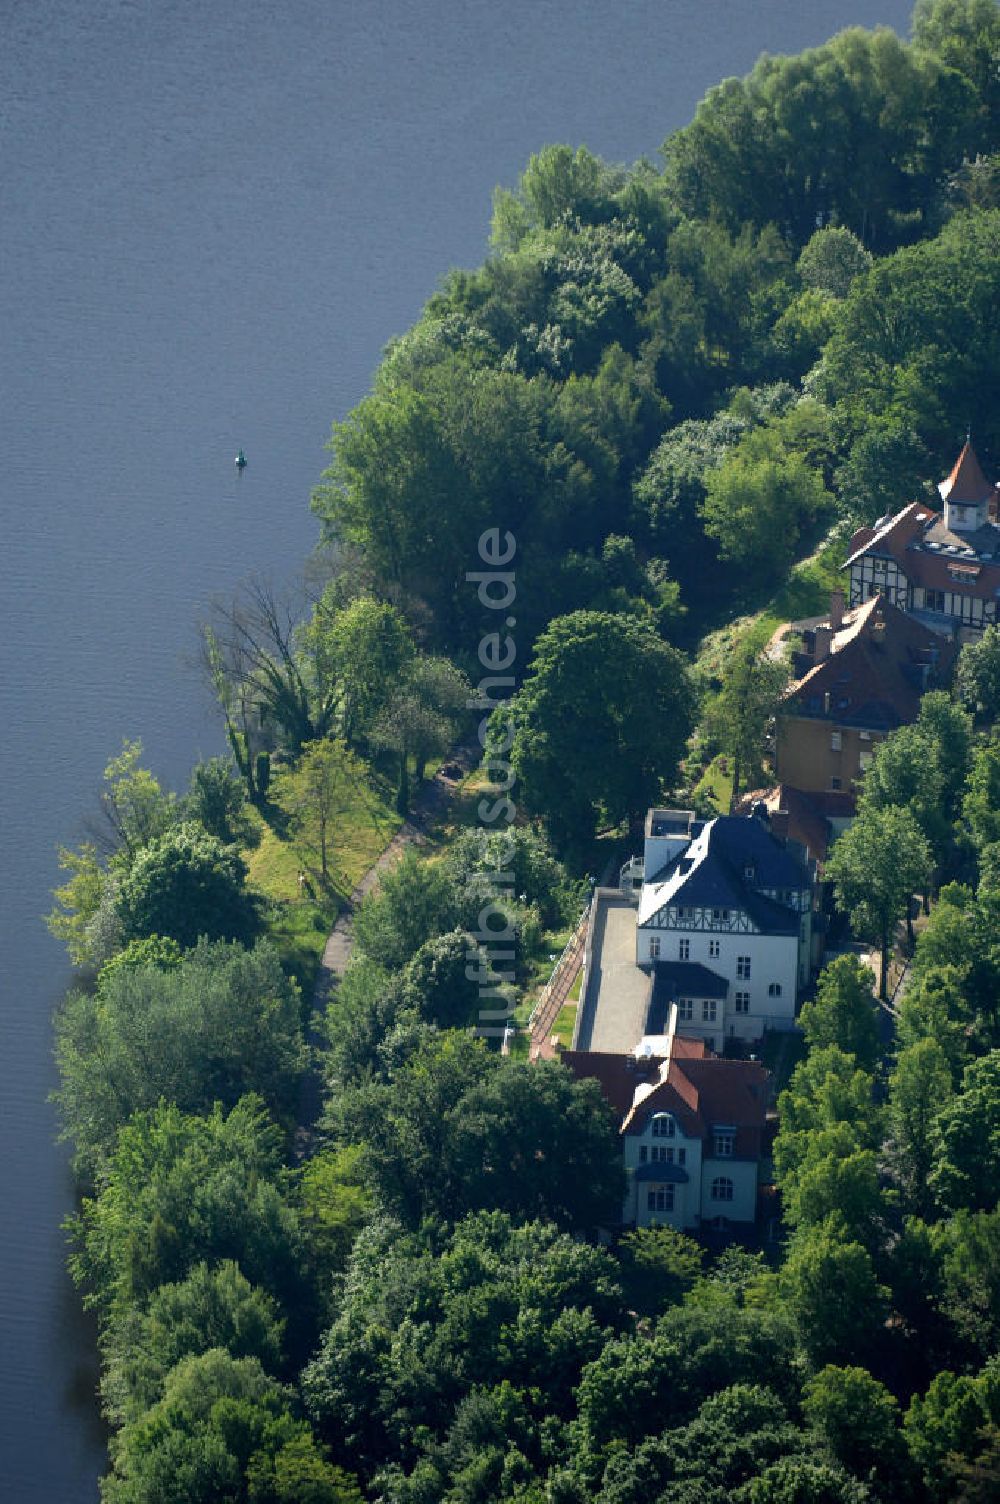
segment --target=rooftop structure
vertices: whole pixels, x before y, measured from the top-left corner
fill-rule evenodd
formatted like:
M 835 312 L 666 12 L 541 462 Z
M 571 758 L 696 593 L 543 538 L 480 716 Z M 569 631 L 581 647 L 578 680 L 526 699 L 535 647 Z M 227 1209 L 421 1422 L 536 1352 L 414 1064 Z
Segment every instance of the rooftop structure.
M 871 527 L 860 528 L 851 540 L 849 556 L 843 567 L 850 575 L 850 605 L 859 605 L 880 593 L 901 609 L 918 614 L 943 633 L 972 637 L 997 620 L 997 603 L 1000 598 L 1000 526 L 997 522 L 997 488 L 986 479 L 971 443 L 967 442 L 947 478 L 937 487 L 944 503 L 943 515 L 920 503 L 912 503 Z
M 781 783 L 808 793 L 842 793 L 849 796 L 870 761 L 874 745 L 893 730 L 918 718 L 921 694 L 948 681 L 958 650 L 958 642 L 943 636 L 923 620 L 893 605 L 885 595 L 877 594 L 846 612 L 836 597 L 829 618 L 810 623 L 802 633 L 800 649 L 793 658 L 799 676 L 787 690 L 776 726 L 776 772 Z
M 703 1041 L 674 1033 L 670 1027 L 660 1052 L 617 1054 L 570 1051 L 561 1059 L 579 1079 L 595 1079 L 618 1119 L 628 1180 L 622 1221 L 639 1227 L 659 1223 L 690 1229 L 755 1221 L 759 1164 L 770 1089 L 770 1074 L 755 1061 L 722 1060 L 707 1051 Z

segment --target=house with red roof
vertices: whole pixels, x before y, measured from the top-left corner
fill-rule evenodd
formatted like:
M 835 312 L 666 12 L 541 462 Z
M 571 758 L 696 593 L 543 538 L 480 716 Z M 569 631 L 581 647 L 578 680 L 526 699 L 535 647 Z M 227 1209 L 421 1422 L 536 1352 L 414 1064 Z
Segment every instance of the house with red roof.
M 622 1220 L 628 1226 L 670 1225 L 679 1230 L 724 1229 L 732 1225 L 752 1225 L 756 1219 L 760 1171 L 771 1077 L 757 1061 L 720 1059 L 707 1050 L 704 1041 L 669 1033 L 658 1055 L 641 1048 L 630 1054 L 565 1051 L 560 1059 L 580 1079 L 595 1079 L 618 1119 L 627 1179 Z
M 940 513 L 917 501 L 854 534 L 844 568 L 849 574 L 849 603 L 853 608 L 880 594 L 902 610 L 915 615 L 938 632 L 966 641 L 975 639 L 988 626 L 996 622 L 1000 588 L 1000 526 L 997 521 L 998 487 L 986 479 L 972 445 L 967 441 L 950 474 L 937 486 L 944 506 Z
M 922 694 L 948 682 L 960 646 L 955 639 L 944 637 L 921 617 L 901 609 L 880 592 L 845 612 L 842 593 L 835 592 L 829 618 L 804 625 L 794 663 L 797 676 L 785 694 L 775 728 L 775 767 L 780 784 L 806 794 L 851 801 L 840 811 L 824 810 L 825 815 L 852 816 L 855 785 L 870 763 L 874 747 L 892 731 L 917 719 Z

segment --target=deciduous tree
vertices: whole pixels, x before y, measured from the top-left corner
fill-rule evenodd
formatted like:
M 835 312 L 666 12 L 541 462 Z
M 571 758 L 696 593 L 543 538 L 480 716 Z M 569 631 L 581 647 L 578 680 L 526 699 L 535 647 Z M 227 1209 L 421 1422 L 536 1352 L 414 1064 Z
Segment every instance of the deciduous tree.
M 619 616 L 578 611 L 554 621 L 539 639 L 527 679 L 510 705 L 494 712 L 494 736 L 499 746 L 511 746 L 510 756 L 526 809 L 541 816 L 559 840 L 584 840 L 603 818 L 616 823 L 645 809 L 658 795 L 662 784 L 672 779 L 692 721 L 693 695 L 684 658 L 648 629 Z
M 250 943 L 260 929 L 258 902 L 246 885 L 247 867 L 234 847 L 223 845 L 198 825 L 186 821 L 141 849 L 120 882 L 116 903 L 125 941 L 159 935 L 176 940 L 182 948 L 193 947 L 199 938 L 235 940 Z
M 166 969 L 157 963 L 104 968 L 98 993 L 71 991 L 57 1015 L 55 1027 L 60 1086 L 56 1096 L 79 1173 L 91 1179 L 113 1149 L 118 1131 L 132 1114 L 168 1099 L 189 1112 L 208 1111 L 216 1101 L 231 1108 L 244 1093 L 257 1092 L 277 1117 L 289 1123 L 297 1105 L 300 1079 L 307 1060 L 301 1033 L 298 989 L 285 975 L 272 945 L 262 942 L 249 952 L 236 945 L 202 943 Z
M 956 1209 L 991 1210 L 1000 1202 L 1000 1049 L 966 1065 L 961 1089 L 944 1107 L 938 1122 L 940 1136 L 937 1160 L 931 1178 L 932 1184 L 945 1205 Z
M 852 955 L 843 955 L 830 962 L 819 975 L 815 997 L 802 1005 L 799 1022 L 810 1050 L 835 1045 L 846 1054 L 853 1055 L 860 1069 L 870 1072 L 875 1069 L 880 1053 L 872 971 Z
M 348 750 L 343 740 L 326 738 L 304 744 L 297 766 L 279 772 L 272 782 L 273 799 L 291 819 L 292 842 L 307 860 L 319 858 L 321 879 L 325 884 L 329 878 L 330 843 L 333 838 L 338 818 L 349 810 L 365 784 L 367 772 L 364 764 Z
M 912 893 L 924 889 L 930 876 L 932 854 L 912 812 L 904 806 L 864 807 L 848 830 L 839 837 L 827 861 L 826 876 L 833 883 L 837 904 L 849 914 L 853 926 L 862 936 L 878 941 L 881 953 L 879 996 L 886 999 L 890 940 L 897 921 L 908 914 Z

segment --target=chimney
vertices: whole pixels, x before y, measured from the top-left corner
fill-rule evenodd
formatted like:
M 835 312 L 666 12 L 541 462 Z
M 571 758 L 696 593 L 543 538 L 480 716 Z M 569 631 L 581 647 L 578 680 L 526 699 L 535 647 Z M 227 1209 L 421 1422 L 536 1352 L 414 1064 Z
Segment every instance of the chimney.
M 830 627 L 835 634 L 843 625 L 845 602 L 845 597 L 842 589 L 836 589 L 831 592 L 830 615 Z
M 770 829 L 773 836 L 783 843 L 788 839 L 789 827 L 790 816 L 789 811 L 782 809 L 771 812 L 770 821 Z
M 814 663 L 818 664 L 826 660 L 830 655 L 830 650 L 833 633 L 830 626 L 820 625 L 815 628 L 814 639 Z

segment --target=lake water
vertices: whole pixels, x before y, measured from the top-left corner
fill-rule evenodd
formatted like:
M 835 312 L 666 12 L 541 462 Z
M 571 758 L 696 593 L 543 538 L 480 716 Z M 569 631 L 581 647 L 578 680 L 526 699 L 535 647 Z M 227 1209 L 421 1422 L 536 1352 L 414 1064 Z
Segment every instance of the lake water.
M 50 1010 L 69 977 L 63 954 L 41 924 L 57 874 L 55 845 L 78 840 L 105 763 L 126 736 L 142 736 L 150 766 L 171 786 L 184 786 L 193 759 L 222 749 L 213 710 L 188 663 L 205 603 L 255 569 L 291 576 L 316 539 L 307 497 L 322 468 L 328 427 L 364 394 L 385 340 L 409 326 L 445 268 L 483 259 L 493 185 L 514 183 L 530 152 L 549 141 L 582 142 L 614 161 L 651 155 L 719 77 L 748 70 L 760 50 L 796 51 L 853 22 L 908 27 L 909 0 L 535 0 L 344 4 L 337 0 L 251 0 L 213 7 L 190 0 L 2 0 L 0 7 L 0 683 L 4 756 L 0 784 L 0 1493 L 12 1504 L 93 1502 L 105 1453 L 93 1401 L 93 1342 L 65 1275 L 61 1220 L 72 1207 L 72 1188 L 51 1108 Z M 238 480 L 231 459 L 240 445 L 250 462 Z

